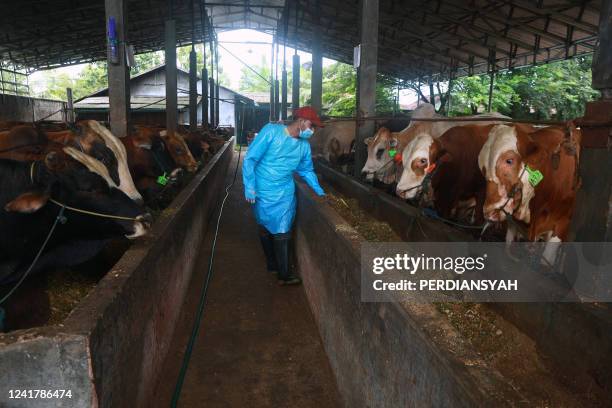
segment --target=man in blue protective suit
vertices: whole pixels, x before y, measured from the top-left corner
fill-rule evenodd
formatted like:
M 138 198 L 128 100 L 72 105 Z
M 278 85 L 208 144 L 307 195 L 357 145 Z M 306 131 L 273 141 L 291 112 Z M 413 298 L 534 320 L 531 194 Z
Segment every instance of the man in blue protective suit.
M 296 211 L 296 199 L 293 172 L 297 172 L 302 178 L 320 197 L 325 193 L 319 184 L 313 168 L 310 145 L 308 140 L 313 134 L 313 126 L 322 126 L 321 121 L 314 109 L 310 107 L 302 107 L 294 111 L 293 120 L 289 125 L 270 123 L 263 127 L 249 147 L 243 163 L 243 179 L 246 200 L 253 204 L 256 220 L 260 227 L 260 238 L 266 258 L 268 271 L 278 272 L 278 282 L 282 285 L 301 284 L 301 279 L 290 272 L 289 263 L 289 249 L 290 233 Z

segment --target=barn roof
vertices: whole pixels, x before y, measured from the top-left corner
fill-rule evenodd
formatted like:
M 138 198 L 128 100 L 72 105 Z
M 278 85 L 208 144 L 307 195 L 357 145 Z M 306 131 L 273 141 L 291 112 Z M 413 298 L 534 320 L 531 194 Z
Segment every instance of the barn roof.
M 409 79 L 440 73 L 445 76 L 454 71 L 459 75 L 486 72 L 492 64 L 498 69 L 550 62 L 592 52 L 597 42 L 600 0 L 380 0 L 379 47 L 379 71 L 401 79 Z M 106 55 L 105 47 L 104 0 L 23 0 L 3 3 L 0 15 L 0 56 L 32 69 L 44 69 L 104 59 Z M 248 0 L 215 0 L 206 4 L 216 31 L 249 28 L 275 33 L 287 40 L 287 44 L 311 52 L 312 34 L 315 30 L 321 33 L 323 53 L 325 57 L 348 63 L 352 62 L 353 47 L 359 43 L 359 0 Z M 168 14 L 168 0 L 128 0 L 129 42 L 134 45 L 137 53 L 163 49 L 164 21 Z M 190 45 L 192 36 L 191 15 L 195 11 L 195 35 L 198 43 L 201 38 L 200 0 L 174 0 L 173 13 L 177 22 L 177 45 Z

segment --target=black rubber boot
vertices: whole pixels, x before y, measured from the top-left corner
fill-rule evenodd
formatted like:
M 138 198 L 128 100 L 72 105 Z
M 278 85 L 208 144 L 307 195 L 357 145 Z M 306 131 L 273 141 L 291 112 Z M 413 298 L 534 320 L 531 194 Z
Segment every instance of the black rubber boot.
M 278 268 L 274 250 L 273 238 L 271 234 L 264 228 L 260 226 L 259 232 L 259 236 L 260 240 L 266 259 L 266 264 L 268 272 L 276 273 L 278 272 Z
M 290 273 L 289 257 L 289 253 L 291 234 L 289 233 L 285 233 L 281 234 L 273 234 L 274 251 L 279 268 L 278 281 L 280 285 L 295 285 L 301 283 L 301 279 L 298 277 Z

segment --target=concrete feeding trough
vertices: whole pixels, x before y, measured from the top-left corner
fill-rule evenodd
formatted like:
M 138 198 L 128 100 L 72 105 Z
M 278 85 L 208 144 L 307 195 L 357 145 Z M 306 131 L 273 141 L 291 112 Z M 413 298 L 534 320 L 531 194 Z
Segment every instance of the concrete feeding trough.
M 611 320 L 578 304 L 537 303 L 519 304 L 508 303 L 492 305 L 491 312 L 499 315 L 504 328 L 503 336 L 511 335 L 529 346 L 536 370 L 547 375 L 523 379 L 526 388 L 532 383 L 541 389 L 525 393 L 513 386 L 514 380 L 493 367 L 434 304 L 414 304 L 398 301 L 386 303 L 369 303 L 361 301 L 360 243 L 365 239 L 322 199 L 315 197 L 304 184 L 298 182 L 298 211 L 296 225 L 296 244 L 299 269 L 304 281 L 305 290 L 341 393 L 347 406 L 482 406 L 551 403 L 544 398 L 538 399 L 537 395 L 562 395 L 568 405 L 576 404 L 587 406 L 609 403 L 611 384 L 609 370 L 612 354 L 609 336 Z M 417 210 L 400 200 L 380 192 L 324 165 L 318 164 L 317 168 L 322 180 L 347 197 L 355 198 L 360 206 L 375 218 L 387 222 L 404 239 L 412 237 L 409 228 Z M 469 235 L 434 220 L 426 220 L 420 225 L 439 241 L 470 240 Z
M 16 331 L 0 336 L 0 406 L 27 407 L 32 402 L 27 399 L 10 399 L 9 389 L 71 390 L 71 398 L 36 400 L 37 406 L 61 407 L 118 406 L 142 406 L 162 373 L 162 368 L 195 265 L 195 261 L 223 188 L 229 164 L 233 155 L 234 138 L 226 143 L 162 213 L 156 221 L 148 237 L 135 243 L 68 317 L 63 324 Z

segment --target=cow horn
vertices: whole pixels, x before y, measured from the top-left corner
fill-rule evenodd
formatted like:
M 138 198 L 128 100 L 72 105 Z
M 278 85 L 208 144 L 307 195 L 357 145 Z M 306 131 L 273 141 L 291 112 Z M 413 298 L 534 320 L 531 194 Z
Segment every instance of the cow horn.
M 105 144 L 117 157 L 120 186 L 119 188 L 127 194 L 132 200 L 141 201 L 142 197 L 136 188 L 127 165 L 127 153 L 125 147 L 122 142 L 105 127 L 95 120 L 89 120 L 84 122 L 84 124 L 101 137 L 105 143 Z

